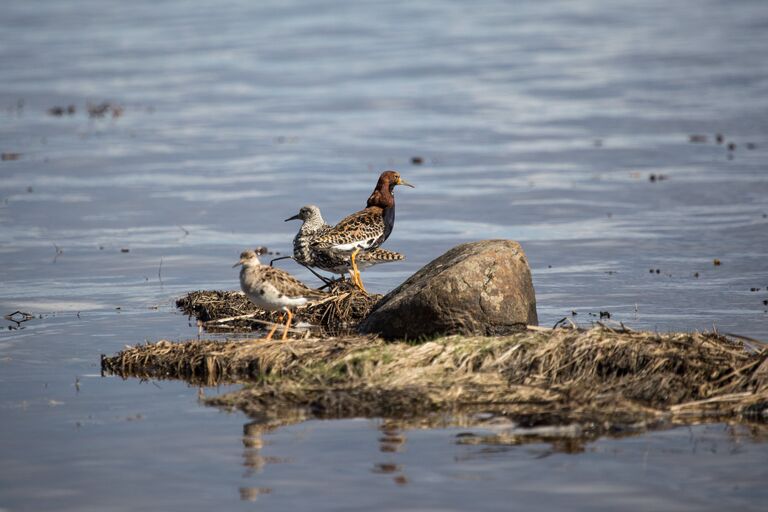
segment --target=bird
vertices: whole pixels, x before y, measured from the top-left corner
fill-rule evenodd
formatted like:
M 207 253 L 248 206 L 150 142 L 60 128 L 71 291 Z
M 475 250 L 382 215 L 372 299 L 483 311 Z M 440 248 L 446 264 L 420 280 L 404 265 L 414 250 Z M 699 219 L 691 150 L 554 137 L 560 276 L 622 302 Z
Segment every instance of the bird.
M 313 239 L 324 234 L 333 228 L 323 220 L 320 209 L 315 205 L 304 205 L 297 214 L 284 221 L 303 220 L 302 224 L 293 241 L 293 259 L 298 263 L 307 267 L 313 267 L 344 276 L 351 268 L 350 256 L 327 250 L 322 250 L 311 246 Z M 405 256 L 400 253 L 379 248 L 361 253 L 356 257 L 356 262 L 359 269 L 367 268 L 377 264 L 404 260 Z
M 310 250 L 324 251 L 349 256 L 353 281 L 360 290 L 367 293 L 363 285 L 358 267 L 355 259 L 361 251 L 371 251 L 379 247 L 390 235 L 394 225 L 395 217 L 395 199 L 393 193 L 395 186 L 402 185 L 415 188 L 412 184 L 405 181 L 397 171 L 389 170 L 381 173 L 374 190 L 368 198 L 366 208 L 350 215 L 343 219 L 336 225 L 322 234 L 313 238 L 310 244 Z
M 241 252 L 239 261 L 232 267 L 242 266 L 239 276 L 241 289 L 249 300 L 257 306 L 268 311 L 283 311 L 288 315 L 283 329 L 282 340 L 286 339 L 293 316 L 292 309 L 322 298 L 325 294 L 317 290 L 311 289 L 290 274 L 283 270 L 265 265 L 260 262 L 257 252 L 251 249 Z M 271 340 L 278 326 L 276 323 L 264 340 Z

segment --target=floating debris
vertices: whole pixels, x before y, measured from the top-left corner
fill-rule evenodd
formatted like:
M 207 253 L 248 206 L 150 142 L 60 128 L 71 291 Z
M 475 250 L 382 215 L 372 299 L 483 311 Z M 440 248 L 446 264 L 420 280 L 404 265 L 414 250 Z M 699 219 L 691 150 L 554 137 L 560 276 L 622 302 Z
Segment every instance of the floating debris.
M 653 173 L 649 175 L 649 181 L 651 182 L 662 181 L 668 179 L 667 175 L 661 174 L 653 174 Z
M 713 261 L 713 265 L 716 266 L 720 266 L 722 261 L 716 258 Z
M 716 140 L 717 144 L 722 144 L 724 141 L 724 135 L 720 133 L 716 134 Z
M 59 256 L 61 256 L 64 252 L 62 248 L 57 245 L 57 244 L 54 243 L 52 244 L 55 250 L 55 255 L 53 259 L 53 263 L 57 263 L 56 262 Z
M 48 114 L 56 117 L 60 117 L 65 115 L 73 115 L 76 113 L 76 109 L 75 105 L 68 105 L 67 107 L 59 106 L 55 106 L 48 109 Z
M 90 118 L 102 118 L 109 114 L 114 118 L 120 117 L 124 113 L 124 108 L 120 105 L 107 102 L 103 102 L 95 105 L 90 103 L 87 104 L 87 111 Z
M 22 153 L 10 152 L 3 152 L 0 156 L 1 160 L 4 161 L 13 161 L 17 160 L 21 157 Z
M 28 321 L 34 318 L 34 315 L 30 314 L 31 313 L 24 312 L 17 310 L 12 313 L 4 315 L 3 318 L 9 321 L 14 322 L 18 324 Z
M 689 142 L 692 143 L 705 143 L 708 141 L 708 137 L 706 135 L 700 134 L 692 134 L 690 135 L 689 136 Z
M 415 156 L 411 158 L 411 163 L 414 165 L 419 165 L 423 164 L 424 161 L 422 157 L 418 156 Z

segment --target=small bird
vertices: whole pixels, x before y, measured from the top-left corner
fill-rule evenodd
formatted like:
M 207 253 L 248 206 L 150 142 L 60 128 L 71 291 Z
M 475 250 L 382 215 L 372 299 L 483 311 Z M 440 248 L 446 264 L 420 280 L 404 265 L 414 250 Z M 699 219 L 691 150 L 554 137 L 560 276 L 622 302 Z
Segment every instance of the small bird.
M 311 250 L 326 251 L 350 257 L 350 264 L 353 281 L 360 290 L 367 293 L 363 285 L 358 267 L 356 263 L 356 258 L 361 251 L 371 251 L 379 247 L 389 236 L 393 228 L 395 219 L 395 201 L 393 192 L 395 186 L 402 185 L 414 188 L 414 186 L 402 179 L 398 172 L 389 169 L 381 174 L 374 190 L 368 199 L 366 208 L 350 215 L 343 219 L 335 226 L 324 233 L 313 238 L 310 244 Z
M 292 309 L 322 298 L 326 294 L 309 288 L 290 274 L 280 269 L 261 264 L 256 252 L 252 250 L 246 250 L 240 254 L 240 259 L 232 268 L 242 265 L 239 276 L 241 288 L 248 299 L 260 308 L 271 311 L 284 311 L 287 315 L 287 320 L 283 328 L 282 340 L 286 339 L 293 316 Z M 278 326 L 276 323 L 264 340 L 271 340 Z
M 313 267 L 344 276 L 351 268 L 350 256 L 328 250 L 322 250 L 311 246 L 313 239 L 324 234 L 333 228 L 323 220 L 320 209 L 314 205 L 306 205 L 301 208 L 297 214 L 284 221 L 302 220 L 303 222 L 293 241 L 293 259 L 300 264 L 309 267 Z M 356 262 L 359 269 L 363 269 L 377 264 L 404 260 L 405 256 L 400 253 L 378 248 L 373 250 L 358 254 Z

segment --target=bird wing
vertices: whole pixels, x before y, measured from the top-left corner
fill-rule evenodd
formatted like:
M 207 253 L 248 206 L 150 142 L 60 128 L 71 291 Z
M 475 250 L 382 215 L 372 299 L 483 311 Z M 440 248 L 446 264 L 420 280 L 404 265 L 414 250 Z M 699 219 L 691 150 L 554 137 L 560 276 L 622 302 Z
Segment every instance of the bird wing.
M 266 266 L 263 269 L 265 280 L 269 281 L 277 290 L 280 293 L 292 298 L 303 297 L 310 299 L 318 298 L 324 295 L 323 292 L 309 288 L 299 280 L 290 274 L 280 269 Z
M 385 230 L 384 213 L 383 209 L 378 207 L 370 207 L 352 214 L 343 219 L 336 225 L 326 232 L 314 238 L 312 244 L 319 249 L 328 249 L 350 251 L 357 247 L 365 249 L 375 248 L 383 242 Z

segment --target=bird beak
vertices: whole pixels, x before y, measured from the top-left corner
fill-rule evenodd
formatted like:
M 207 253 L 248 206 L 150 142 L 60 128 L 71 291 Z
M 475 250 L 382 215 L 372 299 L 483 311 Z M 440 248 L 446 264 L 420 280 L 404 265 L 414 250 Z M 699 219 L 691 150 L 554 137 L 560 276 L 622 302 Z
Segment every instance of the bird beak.
M 243 265 L 243 261 L 242 259 L 240 260 L 231 267 L 234 268 L 238 266 Z
M 397 185 L 402 185 L 407 186 L 411 188 L 415 188 L 415 186 L 405 181 L 404 179 L 400 178 L 399 178 L 397 182 Z
M 300 218 L 300 214 L 297 214 L 293 216 L 286 219 L 285 218 L 285 222 L 293 220 L 299 220 Z

